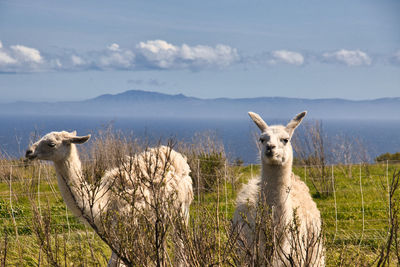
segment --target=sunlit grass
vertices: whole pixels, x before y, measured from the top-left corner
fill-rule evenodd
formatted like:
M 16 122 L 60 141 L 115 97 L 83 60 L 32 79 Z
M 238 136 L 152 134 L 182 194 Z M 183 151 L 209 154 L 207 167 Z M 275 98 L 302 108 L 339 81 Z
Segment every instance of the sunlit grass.
M 3 173 L 0 179 L 0 207 L 1 243 L 0 249 L 4 255 L 4 244 L 7 244 L 7 264 L 12 265 L 37 266 L 40 261 L 46 262 L 46 255 L 41 254 L 40 249 L 32 232 L 32 213 L 30 196 L 42 210 L 50 210 L 54 234 L 57 234 L 64 249 L 68 251 L 68 258 L 64 260 L 71 263 L 75 257 L 87 259 L 86 266 L 93 266 L 99 263 L 104 264 L 110 254 L 109 248 L 89 229 L 67 211 L 64 203 L 59 193 L 54 171 L 52 165 L 44 165 L 40 166 L 42 174 L 40 184 L 28 180 L 38 177 L 39 165 L 14 168 L 10 184 L 10 173 Z M 349 251 L 362 251 L 367 259 L 373 260 L 379 247 L 386 238 L 388 227 L 388 210 L 387 175 L 391 176 L 395 169 L 400 169 L 400 164 L 375 164 L 366 166 L 362 165 L 328 167 L 330 177 L 328 181 L 335 185 L 333 193 L 323 197 L 317 195 L 312 183 L 312 177 L 306 177 L 307 169 L 302 166 L 294 167 L 294 171 L 302 180 L 306 182 L 321 212 L 324 224 L 328 266 L 334 266 L 343 251 L 344 246 Z M 212 212 L 218 211 L 221 224 L 220 228 L 222 232 L 233 216 L 236 196 L 242 184 L 247 182 L 250 178 L 259 174 L 260 167 L 256 165 L 230 167 L 229 176 L 218 178 L 213 189 L 194 190 L 195 199 L 191 207 L 191 223 L 196 223 L 196 217 L 205 210 Z M 220 238 L 224 239 L 229 236 L 224 232 Z M 2 170 L 6 166 L 3 161 Z M 210 224 L 210 229 L 216 226 Z M 6 235 L 8 243 L 4 242 Z

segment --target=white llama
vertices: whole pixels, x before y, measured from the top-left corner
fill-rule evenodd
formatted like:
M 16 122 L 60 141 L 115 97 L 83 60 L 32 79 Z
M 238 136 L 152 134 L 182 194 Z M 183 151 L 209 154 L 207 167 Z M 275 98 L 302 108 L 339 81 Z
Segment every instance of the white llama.
M 94 228 L 98 234 L 104 225 L 100 221 L 100 217 L 112 209 L 122 213 L 130 206 L 111 188 L 117 176 L 121 175 L 128 185 L 134 181 L 138 171 L 124 166 L 106 172 L 96 190 L 87 190 L 90 186 L 83 176 L 81 165 L 76 145 L 84 143 L 89 140 L 90 136 L 76 136 L 76 132 L 62 132 L 50 132 L 34 144 L 26 152 L 26 157 L 31 160 L 37 159 L 53 161 L 56 171 L 57 179 L 61 194 L 67 206 L 73 214 Z M 173 205 L 178 209 L 186 222 L 188 222 L 190 205 L 193 199 L 192 180 L 189 175 L 190 169 L 185 158 L 179 153 L 165 146 L 153 148 L 132 157 L 127 157 L 127 161 L 137 163 L 141 176 L 157 179 L 165 179 L 165 189 L 164 192 L 169 200 L 172 195 L 174 200 Z M 146 208 L 147 204 L 152 202 L 152 196 L 148 189 L 143 186 L 139 190 L 142 194 L 142 201 L 135 202 L 135 208 Z M 125 266 L 118 258 L 117 254 L 113 250 L 108 266 Z M 148 162 L 161 161 L 159 169 L 167 165 L 162 178 L 160 172 L 155 165 L 148 169 Z
M 249 111 L 249 115 L 261 131 L 259 140 L 261 149 L 261 176 L 250 180 L 248 184 L 243 187 L 237 198 L 237 205 L 233 220 L 234 225 L 240 232 L 242 239 L 238 247 L 244 250 L 243 246 L 257 246 L 258 252 L 263 258 L 263 265 L 274 266 L 325 266 L 321 229 L 321 219 L 319 210 L 310 195 L 308 186 L 292 173 L 293 150 L 290 142 L 294 131 L 306 114 L 306 111 L 299 114 L 285 126 L 281 125 L 268 126 L 258 114 Z M 261 207 L 266 208 L 270 215 L 270 241 L 266 240 L 265 234 L 256 233 L 256 220 Z M 271 244 L 273 253 L 269 254 L 270 259 L 265 260 L 267 241 Z

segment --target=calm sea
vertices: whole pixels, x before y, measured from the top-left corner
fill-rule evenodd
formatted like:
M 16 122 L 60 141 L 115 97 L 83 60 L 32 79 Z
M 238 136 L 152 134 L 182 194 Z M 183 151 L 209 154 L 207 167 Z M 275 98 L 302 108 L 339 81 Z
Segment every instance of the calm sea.
M 12 157 L 22 157 L 33 134 L 43 135 L 47 132 L 65 130 L 69 131 L 76 130 L 79 135 L 96 134 L 99 130 L 103 130 L 111 125 L 113 130 L 120 130 L 127 133 L 131 133 L 140 138 L 146 137 L 151 140 L 167 139 L 171 137 L 186 141 L 191 141 L 195 134 L 210 131 L 214 133 L 223 143 L 230 159 L 240 158 L 246 163 L 252 163 L 257 162 L 257 150 L 253 136 L 257 131 L 250 119 L 232 120 L 223 120 L 197 119 L 193 120 L 171 119 L 151 119 L 94 117 L 56 117 L 50 116 L 0 116 L 0 151 Z M 382 153 L 400 151 L 400 121 L 372 121 L 368 120 L 358 121 L 351 120 L 343 121 L 327 120 L 322 122 L 325 134 L 330 138 L 339 135 L 359 139 L 367 149 L 371 159 Z M 268 121 L 270 125 L 279 121 Z M 297 132 L 301 133 L 301 129 Z

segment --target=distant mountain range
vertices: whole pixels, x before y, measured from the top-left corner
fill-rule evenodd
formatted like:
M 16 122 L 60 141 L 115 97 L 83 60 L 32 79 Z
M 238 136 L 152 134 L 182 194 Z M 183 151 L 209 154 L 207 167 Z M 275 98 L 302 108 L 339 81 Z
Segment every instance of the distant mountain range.
M 95 98 L 81 101 L 59 102 L 19 102 L 0 104 L 0 115 L 66 115 L 89 116 L 124 117 L 147 118 L 206 118 L 227 119 L 242 118 L 246 116 L 248 111 L 257 112 L 267 118 L 289 118 L 305 109 L 309 111 L 308 117 L 322 119 L 372 119 L 387 120 L 400 119 L 400 98 L 385 98 L 357 101 L 341 99 L 310 99 L 275 97 L 242 98 L 238 99 L 225 98 L 205 99 L 190 97 L 180 94 L 174 95 L 136 90 L 130 90 L 122 93 L 113 95 L 109 94 L 102 95 Z

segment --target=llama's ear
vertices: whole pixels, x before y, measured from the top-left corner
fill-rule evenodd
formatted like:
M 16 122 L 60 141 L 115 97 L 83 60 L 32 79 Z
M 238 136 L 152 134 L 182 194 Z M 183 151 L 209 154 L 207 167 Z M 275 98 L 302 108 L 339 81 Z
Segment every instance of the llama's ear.
M 77 135 L 77 131 L 76 130 L 69 133 L 73 136 L 76 136 Z
M 262 131 L 260 132 L 265 132 L 268 127 L 267 123 L 257 114 L 253 112 L 248 112 L 248 113 L 250 117 L 255 123 L 259 128 Z
M 301 122 L 303 118 L 304 118 L 307 113 L 307 111 L 304 111 L 298 114 L 288 123 L 286 127 L 286 131 L 288 132 L 291 137 L 293 133 L 296 128 Z
M 78 144 L 82 144 L 86 142 L 90 139 L 91 135 L 90 134 L 86 136 L 79 136 L 71 137 L 68 141 L 71 143 Z

